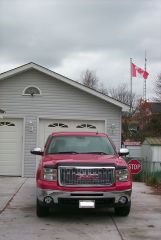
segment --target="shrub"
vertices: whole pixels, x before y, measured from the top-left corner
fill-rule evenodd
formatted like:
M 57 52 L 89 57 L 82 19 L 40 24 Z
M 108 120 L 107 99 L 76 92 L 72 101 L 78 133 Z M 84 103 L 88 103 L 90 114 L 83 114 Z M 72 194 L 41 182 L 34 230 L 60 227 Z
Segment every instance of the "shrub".
M 152 186 L 157 185 L 161 183 L 161 174 L 158 170 L 158 172 L 151 173 L 150 176 L 149 174 L 146 180 L 146 182 L 147 184 Z

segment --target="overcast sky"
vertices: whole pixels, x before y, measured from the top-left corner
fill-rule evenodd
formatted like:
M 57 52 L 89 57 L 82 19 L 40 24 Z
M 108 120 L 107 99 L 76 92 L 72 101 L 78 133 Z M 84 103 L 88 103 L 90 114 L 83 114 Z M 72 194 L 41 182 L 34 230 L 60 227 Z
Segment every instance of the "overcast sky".
M 133 58 L 133 62 L 139 67 L 144 68 L 145 48 L 147 53 L 147 70 L 150 74 L 147 80 L 147 98 L 151 98 L 154 94 L 154 83 L 161 72 L 161 0 L 0 0 L 0 73 L 30 62 L 34 62 L 72 79 L 80 82 L 82 72 L 88 69 L 96 72 L 98 79 L 104 84 L 106 88 L 116 87 L 121 83 L 127 83 L 130 89 L 130 58 Z M 133 90 L 136 94 L 143 95 L 143 79 L 139 78 L 133 78 Z

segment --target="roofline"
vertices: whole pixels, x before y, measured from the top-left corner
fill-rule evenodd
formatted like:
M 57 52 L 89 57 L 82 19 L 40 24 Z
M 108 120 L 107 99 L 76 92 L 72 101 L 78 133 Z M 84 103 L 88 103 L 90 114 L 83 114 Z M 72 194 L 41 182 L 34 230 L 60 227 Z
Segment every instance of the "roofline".
M 11 77 L 19 73 L 24 72 L 32 68 L 44 73 L 45 74 L 58 79 L 68 84 L 84 91 L 101 99 L 113 104 L 118 107 L 119 107 L 124 111 L 129 111 L 129 105 L 127 105 L 121 102 L 98 91 L 88 87 L 80 83 L 66 77 L 55 72 L 40 65 L 39 65 L 32 62 L 26 64 L 10 70 L 0 74 L 0 80 L 5 79 L 9 77 Z

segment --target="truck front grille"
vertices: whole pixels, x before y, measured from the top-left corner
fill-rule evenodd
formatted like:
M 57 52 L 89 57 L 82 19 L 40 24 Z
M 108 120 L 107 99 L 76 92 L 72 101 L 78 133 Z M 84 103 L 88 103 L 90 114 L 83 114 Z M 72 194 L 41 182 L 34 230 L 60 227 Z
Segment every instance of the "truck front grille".
M 62 186 L 78 186 L 82 187 L 99 186 L 112 186 L 115 180 L 115 167 L 110 166 L 108 167 L 94 167 L 66 166 L 59 166 L 58 169 L 58 177 L 59 185 Z

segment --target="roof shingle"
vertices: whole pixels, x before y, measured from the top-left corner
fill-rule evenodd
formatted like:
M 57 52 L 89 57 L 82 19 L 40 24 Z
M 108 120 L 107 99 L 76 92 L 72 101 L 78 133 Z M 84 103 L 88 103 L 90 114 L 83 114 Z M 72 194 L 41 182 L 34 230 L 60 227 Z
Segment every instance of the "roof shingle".
M 161 145 L 161 137 L 148 137 L 144 140 L 150 145 Z

